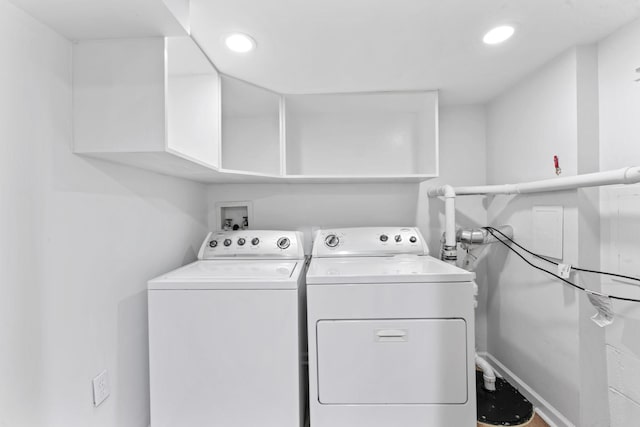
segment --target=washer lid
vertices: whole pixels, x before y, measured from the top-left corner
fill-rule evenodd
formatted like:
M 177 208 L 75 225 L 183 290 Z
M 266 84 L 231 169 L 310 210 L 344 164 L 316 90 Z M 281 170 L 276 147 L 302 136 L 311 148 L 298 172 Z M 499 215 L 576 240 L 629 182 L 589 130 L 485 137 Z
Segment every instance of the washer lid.
M 149 281 L 148 289 L 269 289 L 296 289 L 303 261 L 254 260 L 250 261 L 244 260 L 201 260 L 172 271 Z
M 446 282 L 467 282 L 475 279 L 475 274 L 444 262 L 430 256 L 404 255 L 389 257 L 363 257 L 341 258 L 313 258 L 307 273 L 307 284 L 333 284 L 366 283 L 423 283 Z

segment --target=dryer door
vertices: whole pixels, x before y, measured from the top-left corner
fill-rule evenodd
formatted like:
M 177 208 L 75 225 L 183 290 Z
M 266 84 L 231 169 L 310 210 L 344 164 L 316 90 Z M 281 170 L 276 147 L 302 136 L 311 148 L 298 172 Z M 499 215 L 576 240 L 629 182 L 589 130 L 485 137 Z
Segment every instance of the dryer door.
M 317 322 L 318 393 L 320 404 L 461 404 L 467 402 L 467 374 L 466 323 L 462 318 L 448 319 L 343 320 L 324 320 Z

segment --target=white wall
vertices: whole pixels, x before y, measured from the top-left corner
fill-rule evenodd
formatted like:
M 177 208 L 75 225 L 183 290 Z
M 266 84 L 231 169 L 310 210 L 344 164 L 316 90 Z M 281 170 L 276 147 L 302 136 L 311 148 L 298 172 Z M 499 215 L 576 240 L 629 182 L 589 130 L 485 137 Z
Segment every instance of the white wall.
M 635 71 L 640 65 L 640 53 L 637 48 L 640 43 L 640 20 L 624 27 L 601 42 L 598 49 L 599 61 L 600 132 L 601 146 L 600 157 L 602 170 L 640 165 L 640 91 L 640 83 L 634 82 L 640 75 Z M 609 399 L 611 410 L 611 427 L 629 426 L 630 420 L 640 420 L 640 304 L 616 302 L 614 306 L 617 314 L 614 324 L 607 328 L 607 361 L 609 378 Z M 640 185 L 603 189 L 601 201 L 602 221 L 602 269 L 640 277 L 638 239 L 640 235 Z M 603 289 L 608 292 L 640 299 L 640 289 L 637 283 L 614 280 L 606 277 L 603 281 Z
M 578 294 L 528 266 L 500 246 L 492 255 L 489 262 L 488 351 L 499 360 L 576 425 L 580 425 L 579 402 L 580 391 L 579 356 Z M 576 175 L 577 169 L 576 51 L 572 50 L 557 58 L 488 104 L 487 121 L 487 161 L 488 181 L 493 184 L 514 183 L 555 177 L 553 155 L 559 155 L 564 176 Z M 574 264 L 578 262 L 577 207 L 576 192 L 562 192 L 553 194 L 510 196 L 497 196 L 486 200 L 489 222 L 494 225 L 511 224 L 517 241 L 526 247 L 532 248 L 532 207 L 536 205 L 558 205 L 564 207 L 564 262 Z
M 415 225 L 416 202 L 418 195 L 418 184 L 214 184 L 209 186 L 209 224 L 211 229 L 219 229 L 220 220 L 216 218 L 215 203 L 223 201 L 251 201 L 253 205 L 253 223 L 249 226 L 254 229 L 291 229 L 305 231 L 307 252 L 309 252 L 312 227 L 391 226 Z
M 148 373 L 146 280 L 193 259 L 206 229 L 206 193 L 205 186 L 84 158 L 71 154 L 71 43 L 6 2 L 0 0 L 0 160 L 0 342 L 0 426 L 96 426 L 142 427 L 148 425 Z M 91 378 L 108 368 L 112 394 L 98 409 L 92 406 Z
M 632 342 L 628 326 L 636 326 L 640 314 L 617 304 L 624 320 L 607 329 L 607 347 L 604 332 L 589 319 L 596 312 L 584 295 L 533 269 L 504 250 L 491 259 L 489 269 L 492 286 L 489 298 L 489 351 L 514 372 L 560 412 L 556 418 L 582 427 L 629 426 L 638 418 L 639 400 L 625 398 L 625 391 L 640 397 L 640 387 L 635 379 L 640 378 L 640 347 L 630 351 L 625 343 Z M 599 46 L 579 46 L 562 55 L 493 101 L 488 107 L 487 134 L 489 182 L 496 183 L 553 178 L 552 155 L 559 155 L 564 176 L 640 164 L 640 148 L 632 142 L 639 133 L 629 134 L 631 128 L 639 129 L 637 119 L 640 108 L 640 98 L 633 82 L 639 57 L 630 56 L 640 39 L 640 28 L 636 22 L 634 31 L 625 28 Z M 562 262 L 587 268 L 621 272 L 621 254 L 627 254 L 628 265 L 638 270 L 630 274 L 640 275 L 637 262 L 637 215 L 640 210 L 640 198 L 627 202 L 640 192 L 637 185 L 623 189 L 607 188 L 518 196 L 501 196 L 488 200 L 488 220 L 497 224 L 508 222 L 514 225 L 516 239 L 525 246 L 532 247 L 532 207 L 536 205 L 559 205 L 564 207 L 564 253 Z M 597 275 L 573 273 L 572 280 L 590 289 L 614 292 L 608 282 Z M 611 390 L 608 403 L 606 398 L 607 380 Z

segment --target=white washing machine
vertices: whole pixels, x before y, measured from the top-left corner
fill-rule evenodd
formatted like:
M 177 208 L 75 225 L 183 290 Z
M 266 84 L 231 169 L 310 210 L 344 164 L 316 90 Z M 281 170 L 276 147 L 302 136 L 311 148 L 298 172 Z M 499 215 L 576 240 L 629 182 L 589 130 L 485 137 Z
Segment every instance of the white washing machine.
M 429 256 L 426 243 L 416 228 L 381 227 L 320 230 L 315 235 L 311 262 L 307 274 L 307 295 L 309 347 L 309 390 L 311 427 L 476 427 L 474 347 L 474 274 Z
M 303 423 L 307 385 L 301 355 L 306 349 L 305 288 L 305 260 L 301 234 L 295 231 L 251 231 L 210 232 L 202 246 L 197 261 L 148 282 L 151 427 L 300 427 Z

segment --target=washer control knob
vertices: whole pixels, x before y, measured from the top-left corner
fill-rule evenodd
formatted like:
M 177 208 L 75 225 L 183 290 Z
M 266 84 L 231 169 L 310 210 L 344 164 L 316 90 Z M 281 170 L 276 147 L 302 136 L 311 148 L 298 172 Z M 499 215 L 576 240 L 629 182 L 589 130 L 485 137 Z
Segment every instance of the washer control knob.
M 409 239 L 411 243 L 416 243 L 417 239 L 415 236 L 411 236 L 410 239 Z
M 286 249 L 290 246 L 290 242 L 289 238 L 283 237 L 282 237 L 278 239 L 277 244 L 278 248 L 282 249 Z
M 383 233 L 380 237 L 380 241 L 383 242 L 387 242 L 388 238 L 388 236 L 384 234 Z
M 243 238 L 239 238 L 237 242 L 237 243 L 239 246 L 243 246 L 246 242 L 247 241 Z
M 260 242 L 259 238 L 256 237 L 251 240 L 251 244 L 254 245 L 254 246 L 259 244 Z
M 340 242 L 339 237 L 334 234 L 329 234 L 331 235 L 326 236 L 325 241 L 325 245 L 331 248 L 332 248 L 336 247 L 339 243 Z
M 217 240 L 211 240 L 209 243 L 209 247 L 213 248 L 217 247 L 218 243 Z
M 225 239 L 223 243 L 226 247 L 230 246 L 232 243 L 231 239 Z
M 394 239 L 396 243 L 397 241 L 399 244 L 402 240 L 402 236 L 398 234 L 399 235 L 395 235 Z

